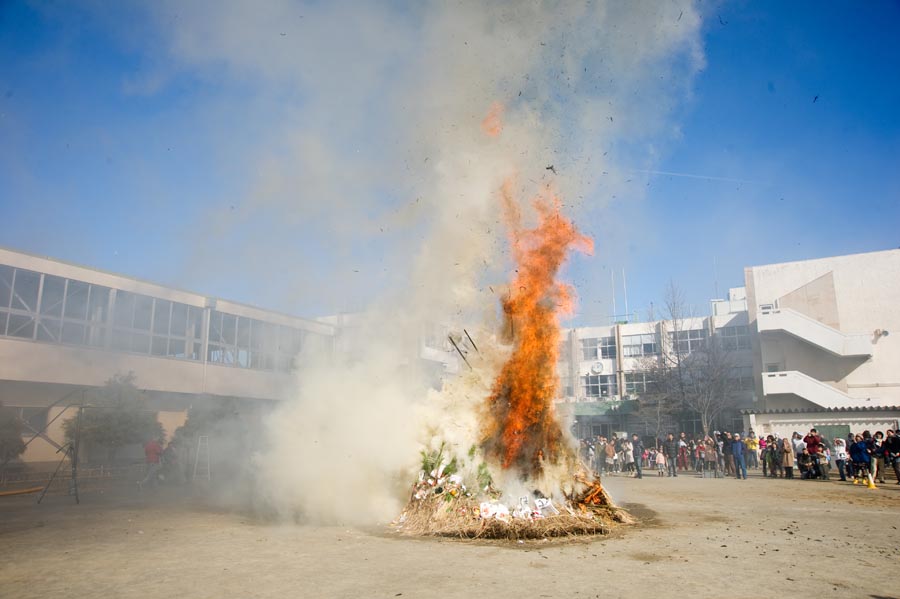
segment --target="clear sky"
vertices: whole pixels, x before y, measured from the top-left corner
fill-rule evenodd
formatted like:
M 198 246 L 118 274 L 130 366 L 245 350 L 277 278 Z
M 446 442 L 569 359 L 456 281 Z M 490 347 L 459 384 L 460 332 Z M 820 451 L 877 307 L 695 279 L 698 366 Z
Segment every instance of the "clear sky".
M 5 0 L 0 7 L 0 245 L 303 315 L 358 309 L 370 292 L 390 283 L 390 273 L 377 267 L 394 246 L 377 235 L 395 206 L 410 204 L 402 189 L 380 188 L 384 203 L 342 204 L 332 217 L 286 219 L 280 211 L 247 210 L 246 196 L 265 193 L 251 179 L 266 169 L 267 158 L 238 149 L 267 147 L 274 155 L 292 142 L 278 136 L 287 129 L 311 126 L 288 110 L 313 103 L 304 85 L 276 85 L 247 76 L 239 59 L 226 64 L 168 32 L 182 15 L 170 11 L 148 17 L 146 7 L 129 3 L 33 3 Z M 615 196 L 585 202 L 574 213 L 580 226 L 598 240 L 595 257 L 575 259 L 568 272 L 582 294 L 578 322 L 604 324 L 611 313 L 610 269 L 617 273 L 617 312 L 625 311 L 620 273 L 627 272 L 629 308 L 644 317 L 651 302 L 659 306 L 668 280 L 676 282 L 701 312 L 715 292 L 743 284 L 744 266 L 900 247 L 900 3 L 729 2 L 697 6 L 702 20 L 698 35 L 705 61 L 675 102 L 666 102 L 667 133 L 646 142 L 647 155 L 616 164 L 622 184 Z M 391 44 L 367 90 L 392 102 L 385 88 L 402 72 L 410 49 L 385 36 Z M 340 212 L 365 212 L 371 227 L 358 235 L 365 243 L 335 246 Z M 343 149 L 375 158 L 390 151 L 369 124 L 362 143 Z M 386 27 L 417 19 L 390 2 L 384 7 Z M 302 263 L 303 279 L 286 284 L 279 275 Z M 354 178 L 323 159 L 330 176 Z M 286 23 L 284 31 L 272 31 L 273 44 L 293 33 Z M 340 293 L 322 293 L 337 277 L 341 277 Z M 298 20 L 315 18 L 298 3 Z M 354 116 L 334 116 L 350 130 Z M 328 211 L 332 200 L 325 197 L 317 210 Z M 268 258 L 254 250 L 266 243 Z

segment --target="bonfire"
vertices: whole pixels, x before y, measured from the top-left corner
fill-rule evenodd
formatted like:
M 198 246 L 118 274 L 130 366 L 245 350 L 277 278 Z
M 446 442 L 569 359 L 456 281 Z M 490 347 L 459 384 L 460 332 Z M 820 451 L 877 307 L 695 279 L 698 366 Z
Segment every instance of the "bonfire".
M 560 198 L 547 187 L 533 202 L 538 222 L 534 228 L 524 228 L 512 181 L 507 180 L 499 191 L 516 270 L 502 303 L 504 322 L 496 337 L 509 351 L 478 411 L 477 441 L 461 456 L 461 449 L 442 442 L 436 448 L 422 452 L 422 470 L 411 491 L 409 502 L 395 525 L 407 534 L 484 538 L 526 539 L 606 533 L 614 523 L 631 522 L 629 515 L 615 506 L 592 471 L 579 461 L 575 442 L 559 421 L 553 403 L 558 394 L 559 379 L 556 370 L 560 338 L 560 318 L 572 312 L 575 291 L 556 277 L 571 248 L 590 253 L 594 244 L 562 214 Z M 484 129 L 488 135 L 499 134 L 499 110 L 494 106 Z

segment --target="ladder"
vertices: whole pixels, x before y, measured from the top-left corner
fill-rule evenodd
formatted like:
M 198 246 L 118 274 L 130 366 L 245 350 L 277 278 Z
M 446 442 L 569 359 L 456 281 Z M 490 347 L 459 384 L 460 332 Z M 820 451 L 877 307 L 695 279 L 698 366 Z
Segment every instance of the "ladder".
M 194 463 L 192 480 L 196 480 L 200 478 L 211 481 L 209 442 L 209 437 L 205 435 L 198 437 L 198 443 Z

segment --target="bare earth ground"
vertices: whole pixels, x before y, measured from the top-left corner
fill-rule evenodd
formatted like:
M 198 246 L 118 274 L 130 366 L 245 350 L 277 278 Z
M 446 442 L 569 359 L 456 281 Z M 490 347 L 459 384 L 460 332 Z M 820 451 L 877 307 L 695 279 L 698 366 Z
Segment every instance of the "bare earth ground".
M 243 514 L 204 507 L 199 497 L 183 498 L 164 490 L 142 497 L 135 491 L 85 495 L 77 507 L 69 496 L 48 497 L 42 505 L 34 505 L 35 497 L 0 498 L 0 598 L 94 597 L 115 598 L 399 597 L 485 598 L 665 596 L 715 597 L 786 596 L 823 597 L 900 597 L 897 574 L 900 567 L 900 486 L 893 480 L 873 491 L 840 482 L 766 480 L 752 474 L 749 481 L 701 479 L 683 475 L 676 478 L 608 478 L 603 481 L 614 497 L 639 517 L 642 523 L 605 537 L 578 542 L 478 543 L 451 540 L 402 538 L 386 527 L 368 529 L 265 524 Z

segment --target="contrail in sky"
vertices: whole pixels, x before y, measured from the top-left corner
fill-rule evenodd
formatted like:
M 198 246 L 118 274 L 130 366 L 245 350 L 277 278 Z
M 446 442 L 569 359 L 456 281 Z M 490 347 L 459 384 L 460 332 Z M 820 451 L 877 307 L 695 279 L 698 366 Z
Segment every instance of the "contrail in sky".
M 759 182 L 748 180 L 710 176 L 694 174 L 652 170 L 636 169 L 632 169 L 632 172 L 680 177 L 718 181 L 729 182 L 754 184 Z

